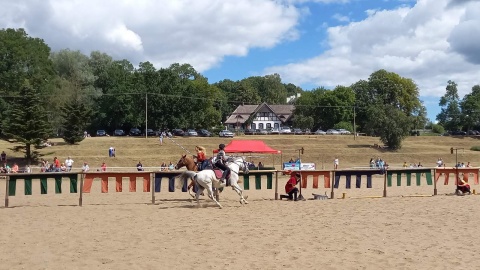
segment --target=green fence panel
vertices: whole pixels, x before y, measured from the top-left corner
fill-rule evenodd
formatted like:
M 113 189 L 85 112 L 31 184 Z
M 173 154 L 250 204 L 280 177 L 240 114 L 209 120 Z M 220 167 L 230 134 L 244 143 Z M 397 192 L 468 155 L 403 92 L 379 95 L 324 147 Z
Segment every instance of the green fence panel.
M 43 176 L 40 179 L 41 194 L 47 194 L 48 191 L 47 178 Z
M 24 194 L 27 195 L 32 195 L 32 178 L 30 177 L 25 177 L 24 180 Z
M 255 174 L 255 187 L 257 190 L 261 190 L 261 176 L 263 175 L 259 174 Z
M 423 173 L 418 173 L 417 171 L 416 176 L 416 185 L 419 186 L 421 185 L 421 174 Z
M 55 193 L 57 194 L 61 194 L 62 192 L 62 176 L 60 175 L 56 176 L 55 177 Z
M 250 175 L 246 174 L 244 176 L 243 174 L 244 180 L 244 190 L 249 190 L 249 176 Z
M 267 173 L 267 189 L 273 189 L 273 173 L 269 173 L 268 175 Z
M 70 193 L 75 193 L 79 192 L 77 190 L 78 184 L 77 186 L 78 176 L 79 175 L 75 174 L 70 176 Z
M 9 182 L 9 196 L 15 196 L 16 192 L 16 188 L 17 178 L 15 177 L 10 177 Z
M 401 186 L 401 176 L 402 174 L 401 173 L 397 173 L 397 186 Z
M 426 174 L 427 185 L 431 185 L 433 184 L 432 180 L 432 176 L 431 171 L 428 171 L 424 174 Z
M 411 186 L 411 172 L 407 172 L 406 174 L 407 180 L 407 186 Z
M 387 173 L 387 183 L 388 187 L 391 187 L 392 185 L 392 173 L 388 172 Z

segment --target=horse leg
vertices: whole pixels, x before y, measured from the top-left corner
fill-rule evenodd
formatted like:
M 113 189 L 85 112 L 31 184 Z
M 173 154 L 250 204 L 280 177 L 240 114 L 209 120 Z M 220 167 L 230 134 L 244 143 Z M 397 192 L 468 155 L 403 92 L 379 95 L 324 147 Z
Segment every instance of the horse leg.
M 240 203 L 243 204 L 248 204 L 248 201 L 245 200 L 247 199 L 243 197 L 243 190 L 239 187 L 237 183 L 232 183 L 232 187 L 237 193 L 240 197 Z
M 193 186 L 195 185 L 195 181 L 192 179 L 190 183 L 187 188 L 189 195 L 193 198 L 195 198 L 196 194 L 195 197 L 192 193 Z M 198 189 L 197 192 L 198 194 Z
M 217 201 L 213 193 L 212 186 L 211 184 L 208 184 L 208 187 L 206 188 L 208 193 L 208 195 L 217 205 L 221 209 L 223 208 L 221 204 Z
M 197 203 L 197 208 L 201 207 L 200 206 L 200 203 L 199 198 L 201 191 L 202 193 L 204 189 L 205 188 L 199 185 L 196 193 L 195 196 Z

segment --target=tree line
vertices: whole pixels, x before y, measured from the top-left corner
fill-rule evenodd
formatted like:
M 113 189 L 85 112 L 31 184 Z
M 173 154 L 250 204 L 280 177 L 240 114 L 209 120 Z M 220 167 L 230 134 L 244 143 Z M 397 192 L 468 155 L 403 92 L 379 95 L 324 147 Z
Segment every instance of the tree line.
M 283 83 L 279 75 L 254 76 L 236 81 L 226 79 L 212 84 L 190 65 L 174 63 L 167 68 L 157 68 L 150 62 L 142 62 L 136 67 L 126 59 L 116 60 L 104 52 L 94 51 L 88 55 L 67 49 L 52 52 L 50 48 L 42 39 L 31 37 L 22 29 L 1 29 L 0 34 L 0 110 L 2 139 L 20 144 L 18 150 L 24 151 L 28 160 L 34 159 L 38 153 L 33 148 L 41 147 L 41 142 L 60 133 L 68 144 L 82 141 L 84 131 L 126 129 L 145 126 L 145 116 L 149 126 L 156 129 L 175 128 L 202 128 L 219 127 L 239 104 L 285 104 L 288 96 L 302 94 L 294 102 L 293 122 L 296 127 L 313 129 L 343 128 L 353 131 L 354 123 L 358 132 L 379 136 L 390 149 L 401 148 L 401 141 L 412 129 L 424 127 L 427 120 L 425 108 L 419 98 L 419 90 L 414 81 L 384 70 L 375 71 L 367 80 L 361 80 L 349 86 L 337 86 L 332 91 L 322 87 L 307 91 L 291 83 Z

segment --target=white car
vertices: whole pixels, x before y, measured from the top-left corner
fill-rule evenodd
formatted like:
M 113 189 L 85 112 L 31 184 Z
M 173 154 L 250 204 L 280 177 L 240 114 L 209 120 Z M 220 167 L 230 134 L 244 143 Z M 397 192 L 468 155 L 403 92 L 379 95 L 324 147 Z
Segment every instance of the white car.
M 333 135 L 340 135 L 340 132 L 334 129 L 328 129 L 326 132 L 326 134 Z
M 345 135 L 350 135 L 351 133 L 351 132 L 345 129 L 339 129 L 337 130 L 340 134 Z
M 288 127 L 283 127 L 280 131 L 281 134 L 287 134 L 292 133 L 291 129 Z
M 234 135 L 231 131 L 227 130 L 223 130 L 219 132 L 219 137 L 228 137 L 233 138 L 234 136 Z
M 320 130 L 315 131 L 314 134 L 319 135 L 326 135 L 326 132 L 322 130 L 318 129 Z

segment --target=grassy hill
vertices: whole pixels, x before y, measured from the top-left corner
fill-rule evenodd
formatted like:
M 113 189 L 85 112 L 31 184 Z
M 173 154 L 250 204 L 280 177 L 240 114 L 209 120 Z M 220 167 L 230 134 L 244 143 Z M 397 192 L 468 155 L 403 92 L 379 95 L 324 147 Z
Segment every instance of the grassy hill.
M 480 145 L 480 138 L 470 137 L 451 137 L 431 136 L 409 137 L 405 140 L 401 150 L 394 152 L 372 147 L 376 144 L 381 144 L 377 138 L 364 136 L 358 137 L 354 140 L 353 136 L 343 136 L 327 135 L 323 136 L 309 135 L 276 135 L 260 136 L 240 136 L 233 139 L 240 140 L 248 140 L 255 139 L 262 140 L 273 148 L 282 151 L 282 155 L 260 155 L 248 156 L 248 160 L 257 163 L 261 161 L 267 166 L 275 165 L 280 169 L 281 160 L 287 161 L 291 158 L 298 158 L 298 148 L 304 147 L 305 151 L 301 158 L 303 162 L 315 162 L 318 168 L 332 169 L 334 157 L 338 157 L 340 161 L 340 168 L 367 166 L 371 157 L 380 157 L 388 162 L 392 166 L 401 166 L 405 161 L 409 164 L 421 162 L 425 166 L 434 166 L 437 158 L 443 158 L 447 166 L 454 166 L 455 154 L 450 154 L 450 147 L 465 149 L 458 151 L 458 162 L 471 162 L 473 166 L 480 166 L 480 152 L 470 150 L 471 146 Z M 87 161 L 91 168 L 98 168 L 104 160 L 109 167 L 134 167 L 140 160 L 145 167 L 159 167 L 162 162 L 177 162 L 179 157 L 186 152 L 172 141 L 164 138 L 164 144 L 160 146 L 158 138 L 128 137 L 93 137 L 86 139 L 78 145 L 66 145 L 62 139 L 53 139 L 54 146 L 41 149 L 40 152 L 46 160 L 52 161 L 56 155 L 62 162 L 70 155 L 75 161 L 75 167 L 80 167 L 83 161 Z M 181 138 L 174 138 L 175 142 L 194 153 L 195 145 L 202 145 L 207 148 L 207 153 L 211 153 L 221 143 L 227 144 L 232 140 L 224 138 L 183 137 Z M 12 152 L 14 145 L 4 141 L 0 141 L 0 151 L 6 152 L 10 162 L 16 161 L 23 164 L 21 158 L 24 154 Z M 117 156 L 113 158 L 108 158 L 108 148 L 111 146 L 115 147 Z

